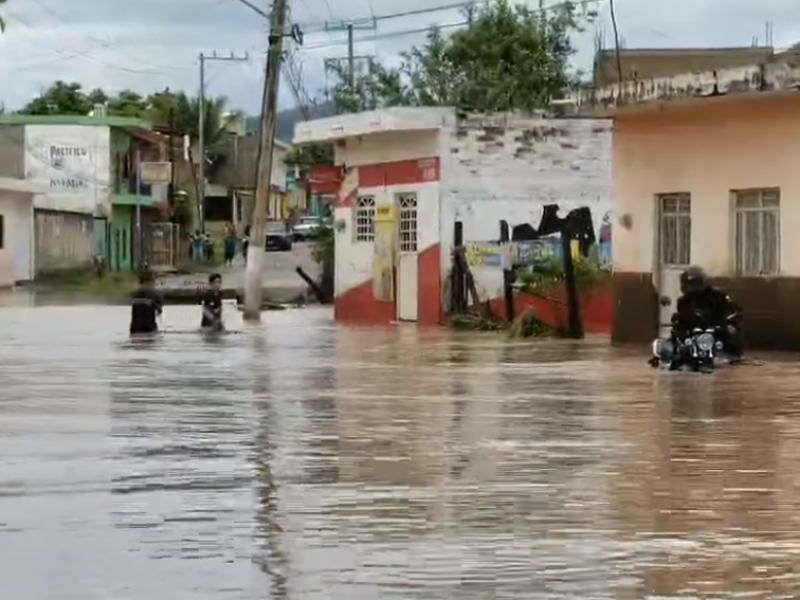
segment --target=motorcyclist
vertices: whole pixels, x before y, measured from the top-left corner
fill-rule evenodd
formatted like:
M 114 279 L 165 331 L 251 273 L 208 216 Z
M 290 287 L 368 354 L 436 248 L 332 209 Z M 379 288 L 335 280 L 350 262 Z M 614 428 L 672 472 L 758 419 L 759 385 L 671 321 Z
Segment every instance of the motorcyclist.
M 674 341 L 688 337 L 695 328 L 707 329 L 714 328 L 719 332 L 717 339 L 723 343 L 723 351 L 733 359 L 741 358 L 743 351 L 741 328 L 742 317 L 741 308 L 723 291 L 711 286 L 704 270 L 697 266 L 690 266 L 680 276 L 681 295 L 677 302 L 676 311 L 672 317 L 672 337 Z

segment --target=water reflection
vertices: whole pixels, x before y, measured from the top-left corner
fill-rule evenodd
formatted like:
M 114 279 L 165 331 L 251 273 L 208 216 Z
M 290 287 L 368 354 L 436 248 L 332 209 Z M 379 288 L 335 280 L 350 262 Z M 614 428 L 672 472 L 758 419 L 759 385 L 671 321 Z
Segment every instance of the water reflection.
M 797 597 L 800 587 L 793 570 L 800 547 L 794 541 L 800 502 L 795 474 L 800 450 L 798 367 L 791 361 L 724 371 L 709 377 L 653 372 L 638 355 L 609 348 L 604 341 L 516 343 L 495 334 L 476 335 L 405 327 L 365 330 L 334 327 L 326 311 L 309 310 L 270 313 L 262 326 L 214 341 L 192 334 L 174 334 L 145 345 L 125 342 L 126 310 L 112 307 L 17 308 L 0 311 L 0 379 L 5 391 L 0 402 L 0 580 L 8 598 L 68 600 L 90 597 L 206 599 L 212 600 L 434 598 L 628 598 Z M 187 331 L 196 324 L 196 309 L 171 307 L 167 316 L 174 331 Z

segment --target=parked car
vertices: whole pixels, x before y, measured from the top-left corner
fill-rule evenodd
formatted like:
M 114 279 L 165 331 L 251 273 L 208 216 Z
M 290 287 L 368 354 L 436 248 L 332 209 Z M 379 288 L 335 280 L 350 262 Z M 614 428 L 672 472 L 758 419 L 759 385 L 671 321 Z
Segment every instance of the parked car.
M 268 222 L 265 243 L 265 251 L 291 251 L 293 243 L 293 236 L 284 223 L 280 221 Z
M 303 241 L 315 239 L 319 229 L 323 224 L 321 218 L 316 216 L 306 216 L 300 218 L 300 219 L 293 229 L 293 234 L 295 241 Z

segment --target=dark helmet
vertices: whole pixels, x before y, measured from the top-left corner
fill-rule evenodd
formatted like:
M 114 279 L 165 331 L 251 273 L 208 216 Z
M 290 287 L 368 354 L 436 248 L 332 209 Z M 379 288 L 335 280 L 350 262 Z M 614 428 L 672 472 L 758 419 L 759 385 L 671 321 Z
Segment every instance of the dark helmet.
M 680 274 L 680 279 L 681 293 L 688 294 L 700 292 L 704 290 L 708 287 L 708 279 L 705 271 L 700 266 L 690 266 Z

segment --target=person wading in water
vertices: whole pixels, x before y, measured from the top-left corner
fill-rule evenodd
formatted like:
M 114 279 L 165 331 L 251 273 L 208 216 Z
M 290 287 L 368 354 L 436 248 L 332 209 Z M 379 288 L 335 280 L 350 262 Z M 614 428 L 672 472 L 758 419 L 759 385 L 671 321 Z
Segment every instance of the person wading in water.
M 143 270 L 139 276 L 139 287 L 133 294 L 131 310 L 131 319 L 129 331 L 131 335 L 153 334 L 158 332 L 157 318 L 162 315 L 163 305 L 161 297 L 155 290 L 153 273 L 148 270 Z
M 208 331 L 223 331 L 224 327 L 222 319 L 222 292 L 221 290 L 222 278 L 220 274 L 214 273 L 209 278 L 209 288 L 205 291 L 201 297 L 202 312 L 201 329 Z

